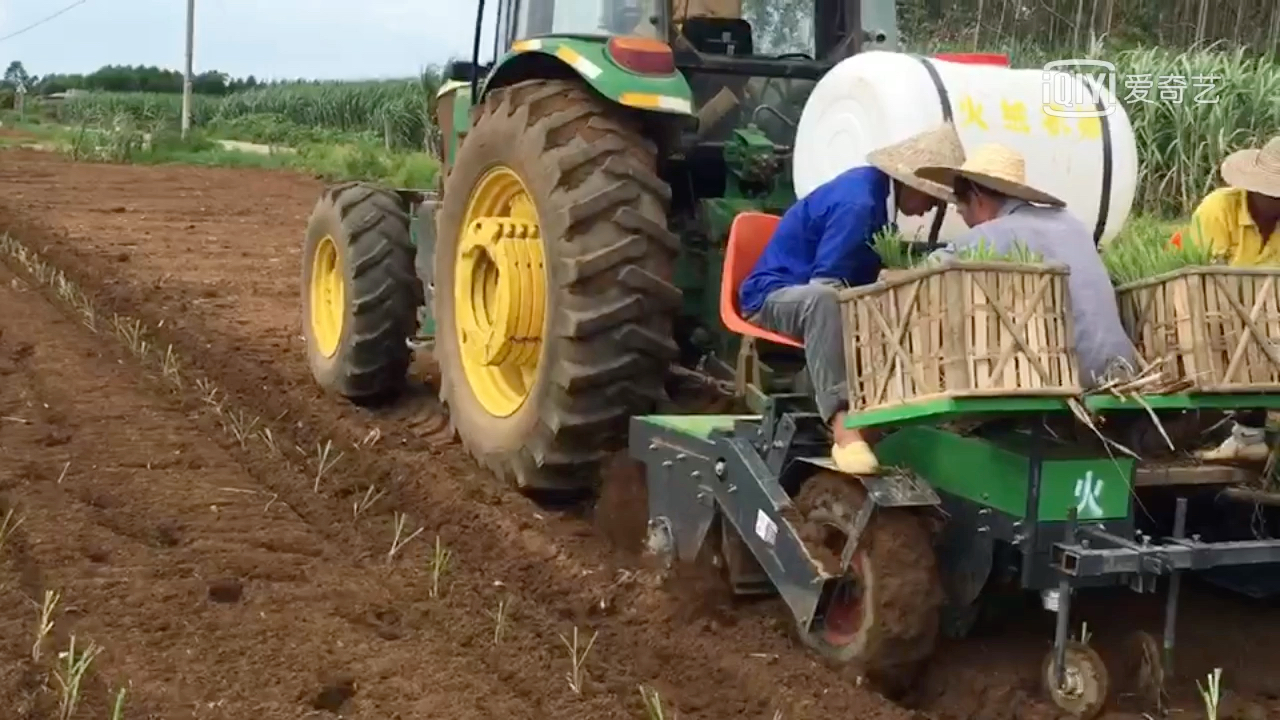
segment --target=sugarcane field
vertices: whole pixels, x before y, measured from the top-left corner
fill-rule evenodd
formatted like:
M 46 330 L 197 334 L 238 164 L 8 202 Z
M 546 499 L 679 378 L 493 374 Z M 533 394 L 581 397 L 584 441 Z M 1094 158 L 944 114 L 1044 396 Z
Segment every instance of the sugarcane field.
M 176 5 L 151 16 L 118 3 L 13 1 L 0 13 L 0 509 L 0 720 L 562 719 L 567 720 L 1280 720 L 1280 351 L 1280 0 L 472 0 L 438 4 Z

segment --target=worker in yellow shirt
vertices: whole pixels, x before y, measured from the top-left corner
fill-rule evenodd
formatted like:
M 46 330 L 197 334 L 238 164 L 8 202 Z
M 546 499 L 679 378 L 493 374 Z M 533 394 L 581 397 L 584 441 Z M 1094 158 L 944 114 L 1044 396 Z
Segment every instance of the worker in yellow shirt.
M 1241 150 L 1229 156 L 1221 165 L 1220 172 L 1228 186 L 1211 192 L 1194 212 L 1188 233 L 1197 243 L 1210 247 L 1215 259 L 1233 266 L 1248 266 L 1280 264 L 1280 136 L 1276 136 L 1260 149 Z M 1231 460 L 1264 461 L 1270 453 L 1265 437 L 1266 411 L 1258 410 L 1237 413 L 1231 436 L 1218 447 L 1198 453 L 1203 460 Z

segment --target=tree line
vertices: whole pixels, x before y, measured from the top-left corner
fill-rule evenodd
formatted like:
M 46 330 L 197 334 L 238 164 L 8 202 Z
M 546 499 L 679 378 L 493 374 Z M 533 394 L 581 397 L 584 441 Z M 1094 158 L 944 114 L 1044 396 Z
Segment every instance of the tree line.
M 11 90 L 21 83 L 28 93 L 44 95 L 72 90 L 126 92 L 180 93 L 183 89 L 183 74 L 179 71 L 150 66 L 108 65 L 88 74 L 69 74 L 53 73 L 42 76 L 30 74 L 19 60 L 8 65 L 0 85 Z M 221 96 L 266 84 L 251 76 L 236 79 L 220 71 L 207 71 L 193 75 L 192 92 L 201 95 Z

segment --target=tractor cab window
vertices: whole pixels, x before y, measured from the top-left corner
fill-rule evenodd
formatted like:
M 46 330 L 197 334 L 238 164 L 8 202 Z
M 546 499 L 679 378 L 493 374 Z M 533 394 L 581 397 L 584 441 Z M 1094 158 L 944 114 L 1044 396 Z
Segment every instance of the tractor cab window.
M 673 0 L 671 21 L 699 52 L 723 55 L 747 55 L 759 58 L 784 56 L 812 58 L 815 50 L 814 24 L 815 0 Z
M 767 57 L 789 56 L 796 57 L 802 55 L 811 58 L 815 57 L 815 0 L 743 0 L 741 17 L 751 25 L 755 55 Z
M 520 0 L 515 33 L 519 39 L 547 35 L 583 35 L 598 36 L 635 35 L 656 38 L 663 37 L 660 5 L 667 0 Z

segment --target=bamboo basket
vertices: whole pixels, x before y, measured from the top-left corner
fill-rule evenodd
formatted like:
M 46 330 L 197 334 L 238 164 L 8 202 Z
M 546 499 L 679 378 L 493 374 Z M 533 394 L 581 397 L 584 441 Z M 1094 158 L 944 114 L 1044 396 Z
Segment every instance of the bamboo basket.
M 1116 290 L 1123 323 L 1144 362 L 1157 366 L 1169 382 L 1177 382 L 1198 392 L 1280 392 L 1280 268 L 1236 268 L 1221 266 L 1203 266 L 1185 268 L 1121 286 Z
M 841 300 L 851 410 L 862 411 L 930 399 L 993 396 L 1068 396 L 1080 394 L 1078 367 L 1071 347 L 1072 329 L 1067 292 L 1068 270 L 1062 266 L 1004 262 L 966 261 L 944 266 L 912 269 L 871 285 L 843 290 Z

